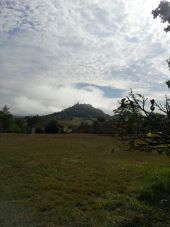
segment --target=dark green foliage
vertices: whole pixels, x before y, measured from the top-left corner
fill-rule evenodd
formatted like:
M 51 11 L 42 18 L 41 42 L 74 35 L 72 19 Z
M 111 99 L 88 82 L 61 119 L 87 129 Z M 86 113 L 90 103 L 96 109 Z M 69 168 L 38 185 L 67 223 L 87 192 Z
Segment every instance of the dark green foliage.
M 99 122 L 105 122 L 106 121 L 106 117 L 98 117 L 97 120 Z
M 8 107 L 6 106 L 4 106 L 2 110 L 0 112 L 0 132 L 13 133 L 25 133 L 27 130 L 27 126 L 26 126 L 27 124 L 25 120 L 24 122 L 24 119 L 20 117 L 14 117 L 10 112 Z
M 1 131 L 4 132 L 8 132 L 9 129 L 12 121 L 12 117 L 13 118 L 9 111 L 9 108 L 5 105 L 2 110 L 1 112 L 0 110 L 0 123 Z
M 167 79 L 166 84 L 168 87 L 169 89 L 170 87 L 170 80 L 168 80 Z M 168 62 L 169 64 L 170 64 L 170 62 Z M 170 66 L 170 65 L 169 65 L 169 66 Z
M 24 133 L 26 133 L 27 129 L 27 123 L 22 119 L 24 118 L 15 117 L 14 120 L 15 125 L 16 124 L 19 129 L 19 132 Z
M 114 123 L 116 124 L 117 128 L 117 134 L 121 136 L 129 135 L 138 134 L 139 131 L 142 130 L 143 124 L 143 118 L 138 107 L 136 106 L 132 100 L 130 100 L 130 101 L 125 98 L 120 101 L 120 106 L 115 110 L 114 111 Z
M 21 133 L 22 132 L 21 129 L 18 124 L 14 122 L 14 123 L 11 124 L 9 128 L 8 132 L 15 133 Z
M 4 118 L 3 111 L 0 111 L 0 132 L 2 131 L 6 132 L 15 133 L 31 133 L 35 131 L 35 133 L 64 133 L 77 132 L 94 133 L 95 131 L 93 125 L 94 121 L 100 122 L 100 128 L 98 128 L 96 133 L 104 133 L 109 134 L 113 132 L 108 122 L 110 120 L 110 116 L 104 113 L 100 110 L 95 108 L 90 105 L 84 104 L 76 104 L 76 105 L 65 110 L 59 113 L 54 114 L 50 115 L 42 116 L 34 115 L 36 116 L 16 117 L 11 115 L 8 108 L 7 109 Z M 5 131 L 3 130 L 4 123 L 9 124 L 5 126 Z M 58 121 L 55 125 L 54 121 Z M 83 116 L 81 117 L 75 117 L 77 116 Z
M 154 19 L 158 17 L 162 18 L 161 19 L 162 24 L 163 23 L 167 23 L 170 24 L 170 2 L 164 0 L 162 1 L 161 1 L 158 7 L 154 10 L 152 12 Z M 164 30 L 167 32 L 169 32 L 170 30 L 170 25 L 168 25 Z
M 78 129 L 77 128 L 77 132 L 89 133 L 94 134 L 92 133 L 97 134 L 103 134 L 110 135 L 108 134 L 113 135 L 115 133 L 115 129 L 114 125 L 115 125 L 112 119 L 110 119 L 104 120 L 103 118 L 98 120 L 99 119 L 94 120 L 92 124 L 88 124 L 86 121 L 82 122 L 81 123 Z
M 45 127 L 49 122 L 50 121 L 46 122 L 45 122 L 43 118 L 41 116 L 35 115 L 37 116 L 27 117 L 25 119 L 27 127 L 27 132 L 30 133 L 31 133 L 32 129 L 35 129 L 35 133 L 44 133 L 45 131 Z
M 93 126 L 93 130 L 95 134 L 98 133 L 99 129 L 100 125 L 99 127 L 99 122 L 98 121 L 94 121 Z
M 58 124 L 56 120 L 51 120 L 45 128 L 45 132 L 48 133 L 58 133 L 59 132 L 59 128 Z
M 80 127 L 79 125 L 78 131 L 81 132 L 88 133 L 89 129 L 90 128 L 92 127 L 88 125 L 87 122 L 81 122 Z
M 170 171 L 169 169 L 165 169 L 163 170 L 159 170 L 156 172 L 151 171 L 148 175 L 148 178 L 146 183 L 144 187 L 140 190 L 139 189 L 138 199 L 148 205 L 153 207 L 151 214 L 151 215 L 156 216 L 154 217 L 160 221 L 158 222 L 163 222 L 168 219 L 170 212 Z M 170 220 L 168 223 L 164 226 L 169 226 L 170 224 Z M 162 224 L 158 225 L 161 226 L 161 225 Z
M 44 133 L 45 131 L 44 127 L 36 127 L 35 132 L 38 133 Z
M 27 123 L 28 127 L 33 127 L 38 123 L 39 123 L 40 120 L 38 115 L 32 117 L 30 117 L 27 119 Z

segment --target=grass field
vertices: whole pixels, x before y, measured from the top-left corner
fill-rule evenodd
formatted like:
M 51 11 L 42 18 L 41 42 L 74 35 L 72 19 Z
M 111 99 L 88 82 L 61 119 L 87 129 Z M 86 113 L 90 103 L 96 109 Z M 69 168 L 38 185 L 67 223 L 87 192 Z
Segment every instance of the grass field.
M 153 154 L 149 153 L 129 152 L 125 151 L 123 144 L 112 137 L 92 135 L 75 134 L 65 135 L 30 135 L 0 134 L 0 226 L 31 226 L 96 226 L 130 226 L 134 227 L 143 226 L 163 227 L 170 226 L 170 158 L 164 155 Z M 112 152 L 113 143 L 115 148 L 115 152 Z

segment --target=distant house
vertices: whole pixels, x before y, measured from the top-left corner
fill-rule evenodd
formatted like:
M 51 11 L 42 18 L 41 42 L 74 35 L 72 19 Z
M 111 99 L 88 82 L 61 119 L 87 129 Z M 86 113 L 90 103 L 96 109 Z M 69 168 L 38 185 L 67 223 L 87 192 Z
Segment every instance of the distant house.
M 72 129 L 70 127 L 64 126 L 60 124 L 58 124 L 58 133 L 71 133 L 72 131 Z
M 72 129 L 68 127 L 64 127 L 63 129 L 63 133 L 68 133 L 68 134 L 72 132 Z

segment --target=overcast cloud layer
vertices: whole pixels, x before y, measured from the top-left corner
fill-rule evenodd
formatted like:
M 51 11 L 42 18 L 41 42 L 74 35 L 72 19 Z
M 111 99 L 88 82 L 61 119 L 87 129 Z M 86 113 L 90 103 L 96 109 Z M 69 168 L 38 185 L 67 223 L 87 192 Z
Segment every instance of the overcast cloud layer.
M 58 111 L 77 102 L 88 103 L 100 108 L 107 112 L 111 112 L 120 98 L 128 94 L 129 88 L 134 88 L 135 91 L 144 93 L 149 96 L 154 96 L 158 90 L 159 92 L 157 96 L 160 101 L 167 89 L 164 83 L 169 77 L 169 73 L 165 61 L 170 55 L 169 49 L 170 45 L 170 34 L 164 33 L 163 26 L 159 20 L 153 20 L 151 11 L 159 5 L 159 0 L 70 0 L 0 0 L 0 107 L 6 104 L 10 107 L 11 111 L 16 114 L 44 114 Z

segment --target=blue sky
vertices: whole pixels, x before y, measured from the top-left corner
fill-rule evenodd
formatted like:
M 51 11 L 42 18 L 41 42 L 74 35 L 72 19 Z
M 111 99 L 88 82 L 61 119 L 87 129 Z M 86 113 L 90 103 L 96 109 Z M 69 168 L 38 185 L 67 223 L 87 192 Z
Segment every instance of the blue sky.
M 151 11 L 159 5 L 159 0 L 107 0 L 103 1 L 97 0 L 71 0 L 67 1 L 61 0 L 0 0 L 0 7 L 0 107 L 6 104 L 10 107 L 12 113 L 19 114 L 44 114 L 58 111 L 74 104 L 78 101 L 82 103 L 88 103 L 109 113 L 117 106 L 118 100 L 127 95 L 130 89 L 133 88 L 135 92 L 142 93 L 149 97 L 157 97 L 158 102 L 164 98 L 164 93 L 168 91 L 164 83 L 170 76 L 165 60 L 170 57 L 170 35 L 165 33 L 159 19 L 153 21 Z
M 121 89 L 114 88 L 109 86 L 103 86 L 94 84 L 84 83 L 76 83 L 78 84 L 74 84 L 75 88 L 77 88 L 81 90 L 93 91 L 93 88 L 97 88 L 98 89 L 102 92 L 103 92 L 103 96 L 107 98 L 118 98 L 122 97 L 123 93 L 124 95 L 125 90 Z

